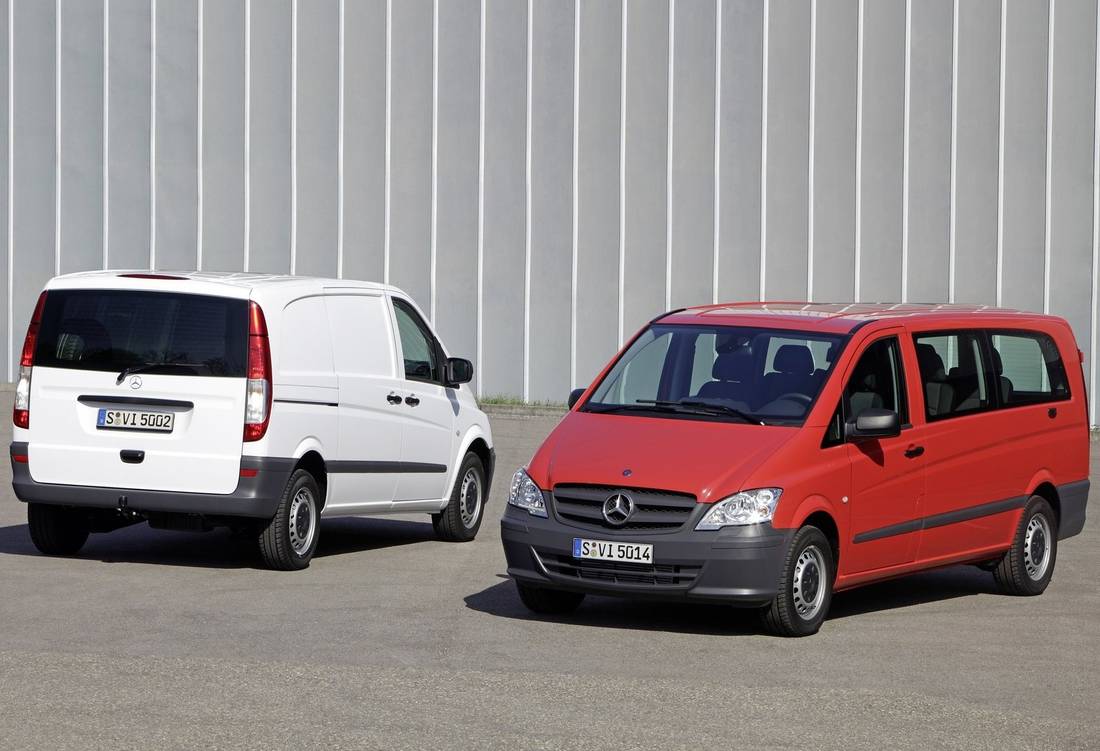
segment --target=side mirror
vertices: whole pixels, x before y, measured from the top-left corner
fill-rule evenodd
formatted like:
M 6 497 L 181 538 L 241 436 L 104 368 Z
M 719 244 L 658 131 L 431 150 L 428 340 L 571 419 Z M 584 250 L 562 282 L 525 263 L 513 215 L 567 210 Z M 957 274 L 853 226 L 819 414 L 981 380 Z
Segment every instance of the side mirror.
M 448 358 L 445 364 L 444 373 L 446 386 L 450 387 L 454 387 L 471 381 L 473 376 L 473 366 L 470 360 L 460 358 Z
M 569 395 L 567 404 L 568 404 L 569 409 L 572 409 L 583 394 L 587 390 L 584 388 L 578 388 L 571 391 Z
M 899 415 L 891 410 L 879 408 L 868 408 L 860 412 L 854 422 L 850 422 L 846 427 L 846 437 L 850 440 L 894 437 L 900 434 L 901 427 Z

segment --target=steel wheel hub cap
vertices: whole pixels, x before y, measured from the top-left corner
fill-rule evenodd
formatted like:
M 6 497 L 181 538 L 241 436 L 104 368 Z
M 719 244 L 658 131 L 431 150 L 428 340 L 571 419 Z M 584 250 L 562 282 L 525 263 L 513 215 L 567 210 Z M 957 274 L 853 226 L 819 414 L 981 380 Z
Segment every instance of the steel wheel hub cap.
M 301 488 L 295 495 L 291 504 L 289 518 L 289 535 L 291 546 L 296 554 L 302 555 L 309 550 L 315 534 L 316 524 L 316 509 L 313 496 L 308 488 Z
M 799 555 L 795 565 L 792 584 L 792 593 L 796 611 L 803 620 L 811 620 L 817 616 L 823 605 L 827 586 L 824 580 L 827 571 L 823 553 L 815 546 L 809 546 Z
M 1041 580 L 1045 575 L 1049 567 L 1051 555 L 1051 530 L 1046 517 L 1040 514 L 1035 514 L 1029 521 L 1026 529 L 1023 549 L 1024 555 L 1024 564 L 1027 575 L 1034 581 Z
M 459 506 L 460 515 L 463 525 L 468 529 L 473 527 L 478 521 L 481 509 L 481 497 L 479 477 L 474 469 L 470 469 L 465 473 L 460 487 Z

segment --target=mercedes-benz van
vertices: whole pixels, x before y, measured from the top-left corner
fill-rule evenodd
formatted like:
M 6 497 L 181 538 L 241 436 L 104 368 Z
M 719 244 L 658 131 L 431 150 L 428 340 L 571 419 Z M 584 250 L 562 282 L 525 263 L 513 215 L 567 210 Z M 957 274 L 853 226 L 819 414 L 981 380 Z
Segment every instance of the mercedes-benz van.
M 15 495 L 27 504 L 31 539 L 43 554 L 75 554 L 92 532 L 107 531 L 144 519 L 153 527 L 202 530 L 224 525 L 256 538 L 265 563 L 276 569 L 304 569 L 317 549 L 321 517 L 386 513 L 428 513 L 440 538 L 459 542 L 473 539 L 479 528 L 493 473 L 494 453 L 489 424 L 466 385 L 474 374 L 470 361 L 450 357 L 412 300 L 396 288 L 363 282 L 249 274 L 126 272 L 105 271 L 64 275 L 48 282 L 35 307 L 21 354 L 10 451 Z
M 921 570 L 966 562 L 989 569 L 1004 593 L 1033 596 L 1044 591 L 1054 572 L 1059 541 L 1082 531 L 1088 490 L 1089 434 L 1082 358 L 1068 324 L 1060 318 L 1000 309 L 939 305 L 749 304 L 694 307 L 660 316 L 638 333 L 588 388 L 570 395 L 571 410 L 512 481 L 500 529 L 509 572 L 525 605 L 537 613 L 568 613 L 590 594 L 717 602 L 759 608 L 767 629 L 790 637 L 815 633 L 825 619 L 833 592 Z

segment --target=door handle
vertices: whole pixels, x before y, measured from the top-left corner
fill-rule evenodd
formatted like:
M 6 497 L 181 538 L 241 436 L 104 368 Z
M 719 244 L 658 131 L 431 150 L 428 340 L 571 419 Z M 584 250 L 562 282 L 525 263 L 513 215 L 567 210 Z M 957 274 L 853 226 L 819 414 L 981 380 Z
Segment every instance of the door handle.
M 394 392 L 390 392 L 386 398 L 389 403 L 393 405 L 397 405 L 401 404 L 403 400 L 401 396 Z
M 923 446 L 915 445 L 911 445 L 906 449 L 904 453 L 907 458 L 915 458 L 923 455 L 925 450 Z
M 414 395 L 410 395 L 405 398 L 405 403 L 412 407 L 417 407 L 420 403 L 420 399 Z
M 142 463 L 145 457 L 145 452 L 142 450 L 128 450 L 124 449 L 120 451 L 120 458 L 124 463 L 133 464 L 137 464 Z
M 1050 407 L 1047 412 L 1048 418 L 1053 419 L 1057 417 L 1058 410 L 1054 407 Z

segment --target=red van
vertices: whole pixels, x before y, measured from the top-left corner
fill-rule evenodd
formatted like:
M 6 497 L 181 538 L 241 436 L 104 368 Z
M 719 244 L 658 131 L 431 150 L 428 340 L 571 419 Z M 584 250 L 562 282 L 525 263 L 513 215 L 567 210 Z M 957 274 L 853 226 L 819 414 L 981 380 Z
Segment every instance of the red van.
M 509 571 L 527 608 L 542 614 L 575 610 L 586 593 L 722 603 L 759 608 L 768 631 L 795 637 L 817 632 L 826 616 L 833 592 L 934 567 L 970 562 L 991 571 L 1002 591 L 1019 596 L 1043 593 L 1055 568 L 1058 541 L 1082 531 L 1088 492 L 1089 438 L 1087 399 L 1079 349 L 1064 319 L 1009 310 L 951 305 L 749 303 L 692 308 L 661 315 L 638 333 L 588 388 L 570 394 L 571 410 L 512 481 L 501 533 Z

